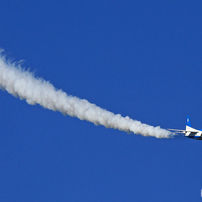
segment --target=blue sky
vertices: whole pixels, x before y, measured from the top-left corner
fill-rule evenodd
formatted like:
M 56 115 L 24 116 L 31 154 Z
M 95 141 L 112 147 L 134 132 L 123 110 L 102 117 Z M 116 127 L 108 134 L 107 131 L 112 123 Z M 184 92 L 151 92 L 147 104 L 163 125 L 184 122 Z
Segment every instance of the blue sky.
M 151 1 L 41 1 L 14 1 L 8 0 L 0 2 L 1 22 L 0 47 L 4 49 L 7 56 L 15 61 L 25 60 L 23 66 L 35 72 L 35 75 L 51 82 L 56 88 L 61 89 L 71 95 L 86 99 L 91 102 L 114 113 L 118 113 L 151 125 L 166 128 L 185 128 L 186 115 L 190 115 L 193 127 L 202 128 L 201 86 L 202 64 L 201 52 L 202 48 L 202 28 L 201 1 L 171 1 L 167 2 Z M 102 126 L 96 126 L 91 123 L 44 109 L 38 105 L 32 106 L 21 100 L 15 98 L 4 91 L 0 91 L 0 123 L 1 128 L 0 139 L 0 201 L 121 201 L 200 201 L 200 191 L 202 187 L 201 162 L 202 142 L 188 139 L 159 139 L 131 134 L 112 129 L 107 129 Z

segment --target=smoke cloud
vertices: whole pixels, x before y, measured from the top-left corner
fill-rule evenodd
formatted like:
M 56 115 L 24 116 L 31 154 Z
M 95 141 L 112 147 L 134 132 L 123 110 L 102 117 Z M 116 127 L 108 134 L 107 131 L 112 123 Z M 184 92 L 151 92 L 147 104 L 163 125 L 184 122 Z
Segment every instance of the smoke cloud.
M 45 108 L 55 111 L 58 111 L 65 115 L 67 115 L 91 122 L 97 125 L 102 125 L 108 128 L 112 128 L 127 132 L 131 132 L 135 134 L 140 134 L 143 136 L 152 136 L 158 138 L 168 138 L 172 137 L 172 133 L 164 129 L 161 129 L 159 126 L 155 127 L 148 125 L 132 119 L 127 116 L 123 117 L 119 114 L 115 114 L 99 107 L 91 103 L 84 99 L 81 99 L 77 97 L 68 95 L 64 92 L 55 88 L 51 83 L 40 78 L 35 78 L 33 74 L 21 68 L 20 64 L 8 61 L 1 53 L 0 58 L 0 84 L 1 88 L 6 90 L 10 94 L 21 99 L 25 99 L 28 104 L 33 105 L 38 104 Z

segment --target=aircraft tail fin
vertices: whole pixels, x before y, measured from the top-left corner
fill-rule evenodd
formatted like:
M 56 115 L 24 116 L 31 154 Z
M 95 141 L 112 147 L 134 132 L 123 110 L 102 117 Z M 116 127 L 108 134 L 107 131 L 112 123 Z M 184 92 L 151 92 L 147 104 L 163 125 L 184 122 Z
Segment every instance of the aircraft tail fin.
M 192 127 L 191 126 L 190 117 L 188 115 L 187 117 L 186 126 Z

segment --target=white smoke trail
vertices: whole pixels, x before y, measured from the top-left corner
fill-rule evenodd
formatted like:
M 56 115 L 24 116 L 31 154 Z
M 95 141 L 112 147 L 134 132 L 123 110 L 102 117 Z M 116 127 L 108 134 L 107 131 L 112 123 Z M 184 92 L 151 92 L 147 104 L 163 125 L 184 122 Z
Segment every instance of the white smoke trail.
M 51 83 L 40 78 L 35 78 L 32 73 L 26 71 L 21 68 L 20 64 L 13 63 L 5 60 L 7 59 L 2 55 L 0 55 L 0 86 L 4 89 L 9 93 L 21 99 L 25 99 L 27 103 L 32 105 L 37 104 L 41 105 L 45 108 L 50 109 L 54 111 L 59 111 L 65 115 L 69 115 L 84 120 L 92 122 L 96 125 L 102 125 L 108 128 L 118 129 L 122 131 L 131 132 L 136 134 L 140 134 L 144 136 L 153 136 L 157 138 L 169 138 L 173 135 L 168 131 L 159 127 L 155 127 L 145 124 L 143 124 L 139 121 L 133 120 L 127 116 L 128 117 L 123 117 L 119 114 L 115 114 L 90 103 L 84 99 L 79 99 L 78 97 L 70 96 L 61 90 L 57 90 Z

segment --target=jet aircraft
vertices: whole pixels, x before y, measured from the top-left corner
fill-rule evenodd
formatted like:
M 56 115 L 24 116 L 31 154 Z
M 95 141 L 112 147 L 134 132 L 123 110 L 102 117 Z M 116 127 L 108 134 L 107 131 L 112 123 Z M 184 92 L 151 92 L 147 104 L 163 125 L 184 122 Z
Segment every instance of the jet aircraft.
M 186 130 L 172 129 L 167 129 L 169 130 L 176 133 L 182 133 L 184 134 L 184 138 L 185 137 L 191 138 L 197 140 L 202 140 L 202 130 L 198 130 L 193 128 L 192 126 L 191 128 L 191 124 L 189 116 L 187 116 L 186 126 Z

